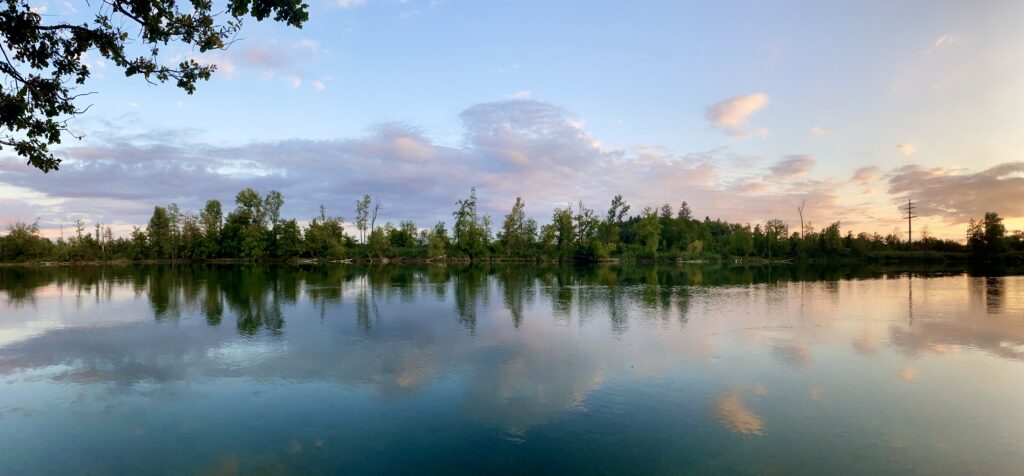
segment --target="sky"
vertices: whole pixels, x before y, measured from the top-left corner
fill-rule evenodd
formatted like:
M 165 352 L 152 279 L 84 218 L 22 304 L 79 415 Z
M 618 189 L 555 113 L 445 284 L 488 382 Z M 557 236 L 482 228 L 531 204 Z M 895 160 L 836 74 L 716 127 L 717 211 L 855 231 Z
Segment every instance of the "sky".
M 837 220 L 845 230 L 886 233 L 907 229 L 898 207 L 909 198 L 919 203 L 914 228 L 940 238 L 962 239 L 968 219 L 999 211 L 1011 231 L 1024 225 L 1024 1 L 836 1 L 758 2 L 458 0 L 311 0 L 309 22 L 301 29 L 249 19 L 238 41 L 225 51 L 201 54 L 178 45 L 165 48 L 161 56 L 168 64 L 189 57 L 219 66 L 213 78 L 191 96 L 169 84 L 156 86 L 128 77 L 93 52 L 86 56 L 94 75 L 83 87 L 93 108 L 70 125 L 83 139 L 67 138 L 56 150 L 64 161 L 59 171 L 43 175 L 7 150 L 0 151 L 0 224 L 37 220 L 48 236 L 77 219 L 113 226 L 119 234 L 147 221 L 154 205 L 176 204 L 197 211 L 211 197 L 230 205 L 241 187 L 284 193 L 284 215 L 309 220 L 323 203 L 331 215 L 352 218 L 356 199 L 369 193 L 383 202 L 382 220 L 414 219 L 422 227 L 450 218 L 455 202 L 475 187 L 483 210 L 498 221 L 521 195 L 529 215 L 546 224 L 554 207 L 582 202 L 603 214 L 613 196 L 621 193 L 636 212 L 647 206 L 688 202 L 695 215 L 754 224 L 779 217 L 798 229 L 797 205 L 806 200 L 805 219 L 817 230 Z M 53 22 L 93 15 L 97 6 L 77 1 L 31 0 L 37 11 Z

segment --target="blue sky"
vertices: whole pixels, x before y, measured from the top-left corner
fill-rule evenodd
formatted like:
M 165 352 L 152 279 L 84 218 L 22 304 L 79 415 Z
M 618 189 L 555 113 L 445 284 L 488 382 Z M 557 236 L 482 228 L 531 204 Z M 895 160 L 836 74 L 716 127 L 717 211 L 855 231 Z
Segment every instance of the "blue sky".
M 613 194 L 623 192 L 636 208 L 689 200 L 699 214 L 753 222 L 779 217 L 795 222 L 794 202 L 810 198 L 813 222 L 822 226 L 837 219 L 856 230 L 888 232 L 899 225 L 896 202 L 908 194 L 923 201 L 922 213 L 935 234 L 958 238 L 964 221 L 991 208 L 1010 217 L 1011 228 L 1024 228 L 1023 155 L 1024 149 L 1024 5 L 1020 2 L 620 2 L 346 0 L 311 3 L 309 23 L 299 30 L 272 23 L 247 22 L 241 39 L 227 51 L 200 56 L 221 70 L 192 97 L 169 85 L 151 86 L 98 62 L 86 90 L 97 91 L 89 114 L 74 123 L 88 138 L 64 143 L 66 163 L 56 178 L 6 165 L 0 175 L 1 220 L 39 218 L 45 229 L 78 217 L 124 227 L 144 221 L 152 205 L 174 201 L 195 209 L 208 197 L 229 201 L 236 190 L 219 188 L 251 181 L 260 187 L 284 189 L 289 214 L 310 217 L 321 199 L 348 216 L 355 197 L 367 192 L 383 196 L 394 219 L 404 218 L 400 202 L 414 202 L 407 215 L 426 225 L 449 216 L 451 204 L 475 184 L 496 216 L 522 194 L 532 215 L 545 220 L 554 205 L 582 199 L 602 211 Z M 143 181 L 166 174 L 181 178 L 177 187 L 129 194 L 104 192 L 128 179 Z M 37 0 L 54 19 L 93 12 L 85 3 Z M 167 60 L 193 55 L 189 50 L 169 48 Z M 80 187 L 81 180 L 108 183 L 110 187 Z

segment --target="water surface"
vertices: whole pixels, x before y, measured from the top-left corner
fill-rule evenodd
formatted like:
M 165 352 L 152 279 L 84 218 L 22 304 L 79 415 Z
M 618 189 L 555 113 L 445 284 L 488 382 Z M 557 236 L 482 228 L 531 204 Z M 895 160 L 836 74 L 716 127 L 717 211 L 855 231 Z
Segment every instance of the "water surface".
M 788 268 L 624 267 L 545 269 L 526 267 L 396 267 L 128 266 L 0 270 L 0 474 L 240 474 L 546 472 L 622 473 L 807 472 L 962 474 L 1021 474 L 1024 467 L 1024 278 L 800 270 Z

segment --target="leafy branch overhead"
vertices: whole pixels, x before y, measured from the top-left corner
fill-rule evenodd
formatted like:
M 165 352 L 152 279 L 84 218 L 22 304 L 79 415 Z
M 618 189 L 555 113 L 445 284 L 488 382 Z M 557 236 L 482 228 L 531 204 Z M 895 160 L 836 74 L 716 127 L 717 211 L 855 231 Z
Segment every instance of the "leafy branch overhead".
M 225 5 L 215 7 L 210 0 L 102 0 L 92 20 L 79 23 L 51 15 L 41 16 L 24 0 L 1 0 L 7 3 L 0 11 L 0 93 L 0 149 L 10 148 L 30 165 L 47 172 L 58 169 L 60 161 L 50 149 L 51 145 L 60 143 L 62 134 L 70 133 L 67 121 L 89 109 L 80 105 L 80 99 L 87 94 L 76 91 L 92 74 L 84 57 L 87 52 L 98 54 L 122 70 L 126 76 L 141 76 L 148 82 L 156 84 L 171 81 L 191 95 L 195 91 L 197 81 L 209 79 L 216 66 L 211 64 L 201 64 L 190 58 L 171 64 L 160 60 L 161 48 L 173 45 L 188 45 L 200 53 L 227 48 L 240 30 L 245 16 L 261 21 L 268 18 L 299 28 L 308 18 L 307 5 L 300 0 L 231 0 Z

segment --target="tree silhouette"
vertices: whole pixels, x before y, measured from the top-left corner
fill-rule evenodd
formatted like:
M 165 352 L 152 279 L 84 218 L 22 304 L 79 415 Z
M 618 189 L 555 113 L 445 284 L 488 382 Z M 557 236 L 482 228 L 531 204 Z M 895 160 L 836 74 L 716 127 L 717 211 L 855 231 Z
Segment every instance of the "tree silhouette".
M 173 82 L 189 94 L 195 92 L 197 81 L 209 79 L 216 66 L 211 64 L 201 64 L 191 57 L 172 65 L 169 58 L 160 56 L 160 48 L 176 44 L 193 47 L 199 53 L 226 48 L 240 31 L 244 17 L 252 17 L 259 21 L 269 18 L 299 28 L 308 18 L 307 5 L 300 0 L 228 0 L 227 5 L 216 6 L 208 1 L 146 0 L 100 0 L 96 15 L 91 21 L 75 24 L 53 15 L 42 16 L 34 11 L 28 0 L 5 0 L 7 8 L 0 8 L 0 53 L 0 124 L 5 130 L 0 133 L 0 148 L 10 147 L 30 165 L 46 172 L 58 169 L 61 161 L 49 149 L 49 145 L 61 143 L 63 133 L 69 133 L 68 120 L 88 110 L 79 106 L 81 97 L 90 94 L 76 91 L 92 74 L 84 59 L 85 52 L 96 53 L 124 71 L 125 76 L 141 76 L 149 83 Z

